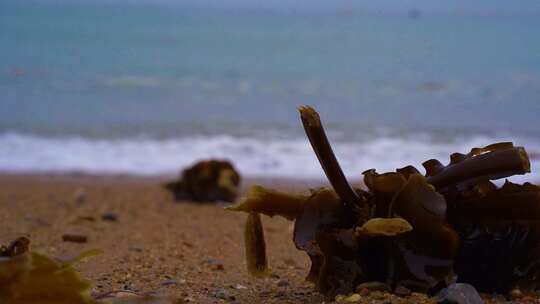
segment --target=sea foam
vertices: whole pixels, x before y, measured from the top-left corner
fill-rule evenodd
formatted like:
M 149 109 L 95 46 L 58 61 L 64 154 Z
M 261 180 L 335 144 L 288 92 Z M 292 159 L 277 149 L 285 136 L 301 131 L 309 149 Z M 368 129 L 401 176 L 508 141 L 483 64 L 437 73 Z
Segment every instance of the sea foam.
M 148 176 L 177 174 L 179 170 L 201 159 L 212 158 L 230 159 L 244 176 L 255 177 L 284 177 L 304 179 L 324 179 L 324 174 L 306 138 L 290 139 L 261 139 L 223 135 L 206 137 L 202 136 L 170 139 L 156 139 L 135 137 L 122 139 L 92 139 L 80 137 L 43 137 L 34 135 L 9 132 L 0 135 L 0 171 L 9 172 L 81 172 L 103 174 L 128 174 Z M 388 171 L 411 164 L 422 170 L 421 163 L 430 158 L 437 158 L 443 163 L 447 163 L 449 154 L 455 152 L 465 153 L 473 147 L 481 146 L 505 139 L 480 136 L 442 142 L 436 142 L 424 137 L 414 140 L 392 137 L 380 137 L 364 142 L 333 142 L 334 150 L 347 176 L 351 178 L 359 178 L 363 170 L 375 168 L 380 172 Z M 532 156 L 532 175 L 514 177 L 513 181 L 538 181 L 540 176 L 540 161 L 535 157 L 540 149 L 539 143 L 519 139 L 514 142 L 518 145 L 524 145 Z

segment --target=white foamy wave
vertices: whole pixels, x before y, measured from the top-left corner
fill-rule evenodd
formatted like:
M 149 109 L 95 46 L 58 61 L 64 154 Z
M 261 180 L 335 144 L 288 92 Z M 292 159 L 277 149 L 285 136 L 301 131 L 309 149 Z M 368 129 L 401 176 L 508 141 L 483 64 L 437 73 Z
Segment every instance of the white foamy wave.
M 76 137 L 58 138 L 49 138 L 17 133 L 5 133 L 0 135 L 0 171 L 9 172 L 65 172 L 80 171 L 90 173 L 149 175 L 164 175 L 177 174 L 179 170 L 201 159 L 212 158 L 230 159 L 243 175 L 254 177 L 324 178 L 324 174 L 307 140 L 302 138 L 288 140 L 282 139 L 264 140 L 252 138 L 239 138 L 230 136 L 194 137 L 161 140 L 144 138 L 112 139 L 107 140 Z M 445 143 L 435 142 L 424 136 L 413 141 L 401 138 L 379 137 L 368 142 L 334 143 L 334 149 L 346 175 L 352 178 L 359 178 L 364 169 L 375 168 L 380 172 L 388 171 L 411 164 L 420 169 L 423 161 L 432 158 L 437 158 L 443 163 L 447 163 L 449 154 L 456 152 L 466 153 L 472 147 L 482 146 L 497 141 L 509 140 L 506 138 L 491 138 L 483 136 L 456 139 Z M 511 179 L 520 182 L 527 180 L 539 181 L 540 161 L 533 156 L 532 165 L 533 174 Z M 522 140 L 514 140 L 515 144 L 525 146 L 531 155 L 538 155 L 540 150 L 539 143 Z

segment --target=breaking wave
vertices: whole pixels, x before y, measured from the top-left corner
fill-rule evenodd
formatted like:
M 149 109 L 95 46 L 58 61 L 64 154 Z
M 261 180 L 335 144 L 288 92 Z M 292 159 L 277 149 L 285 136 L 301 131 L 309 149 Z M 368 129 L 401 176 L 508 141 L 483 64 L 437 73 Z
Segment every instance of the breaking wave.
M 187 137 L 171 139 L 157 139 L 136 137 L 120 139 L 91 139 L 80 137 L 48 137 L 10 132 L 0 134 L 0 171 L 21 173 L 32 172 L 81 172 L 103 174 L 127 174 L 148 176 L 177 174 L 180 169 L 201 159 L 210 158 L 230 159 L 243 175 L 250 177 L 284 177 L 304 179 L 323 179 L 324 175 L 306 138 L 290 139 L 264 139 L 227 136 L 229 135 Z M 473 136 L 466 138 L 453 139 L 445 142 L 435 142 L 427 137 L 413 140 L 394 137 L 379 137 L 363 142 L 334 142 L 333 146 L 339 160 L 349 178 L 359 178 L 363 169 L 376 168 L 380 173 L 410 164 L 420 168 L 423 161 L 432 158 L 437 158 L 443 163 L 447 163 L 449 154 L 456 152 L 467 152 L 472 147 L 483 146 L 492 142 L 508 140 L 507 138 L 493 138 L 485 136 Z M 531 156 L 533 175 L 512 178 L 513 181 L 540 181 L 540 143 L 522 139 L 514 140 L 515 145 L 524 145 Z

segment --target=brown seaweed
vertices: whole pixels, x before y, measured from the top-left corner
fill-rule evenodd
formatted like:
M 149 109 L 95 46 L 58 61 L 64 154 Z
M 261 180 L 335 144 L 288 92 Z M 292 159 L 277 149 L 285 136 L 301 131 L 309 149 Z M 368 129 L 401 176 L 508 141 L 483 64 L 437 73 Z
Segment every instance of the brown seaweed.
M 245 228 L 245 239 L 246 259 L 248 272 L 254 276 L 266 276 L 268 265 L 266 255 L 266 246 L 264 238 L 264 233 L 260 215 L 254 212 L 250 212 L 246 221 Z
M 300 194 L 291 194 L 279 192 L 256 185 L 251 187 L 248 193 L 241 201 L 234 205 L 226 208 L 226 209 L 234 211 L 256 212 L 271 216 L 277 215 L 282 216 L 289 220 L 294 220 L 301 214 L 308 196 Z
M 482 148 L 474 148 L 466 155 L 458 153 L 452 154 L 450 164 L 445 167 L 435 160 L 429 160 L 423 163 L 426 170 L 429 183 L 440 190 L 453 186 L 462 189 L 482 181 L 498 179 L 518 174 L 524 174 L 530 172 L 530 162 L 524 148 L 522 147 L 514 147 L 512 143 L 505 142 L 501 143 L 492 144 Z
M 414 166 L 408 166 L 380 174 L 373 169 L 364 172 L 364 181 L 369 191 L 351 188 L 336 159 L 317 112 L 309 107 L 300 107 L 300 116 L 310 143 L 332 187 L 313 190 L 310 195 L 293 195 L 257 187 L 253 189 L 241 203 L 228 209 L 249 212 L 259 212 L 270 216 L 280 215 L 295 222 L 293 241 L 298 249 L 306 252 L 311 261 L 311 267 L 306 279 L 314 283 L 318 291 L 331 297 L 352 292 L 358 284 L 375 281 L 384 282 L 393 288 L 404 286 L 417 291 L 433 291 L 455 281 L 473 284 L 480 291 L 505 293 L 514 288 L 532 291 L 539 287 L 540 269 L 540 188 L 529 183 L 519 185 L 508 182 L 500 188 L 490 181 L 529 172 L 530 163 L 525 149 L 508 142 L 492 144 L 481 148 L 474 148 L 467 154 L 453 153 L 447 166 L 434 159 L 422 163 L 427 172 L 423 176 Z M 250 248 L 250 252 L 257 252 L 257 248 Z
M 168 190 L 173 193 L 175 200 L 180 201 L 185 200 L 199 202 L 211 202 L 220 201 L 233 202 L 236 198 L 238 194 L 238 190 L 241 180 L 240 174 L 229 161 L 221 160 L 205 160 L 197 163 L 190 167 L 183 170 L 178 180 L 166 183 L 164 187 Z
M 314 109 L 308 106 L 301 106 L 299 110 L 301 118 L 306 134 L 325 173 L 333 188 L 345 204 L 361 204 L 362 200 L 352 188 L 346 179 L 344 174 L 335 156 L 325 133 L 318 114 Z

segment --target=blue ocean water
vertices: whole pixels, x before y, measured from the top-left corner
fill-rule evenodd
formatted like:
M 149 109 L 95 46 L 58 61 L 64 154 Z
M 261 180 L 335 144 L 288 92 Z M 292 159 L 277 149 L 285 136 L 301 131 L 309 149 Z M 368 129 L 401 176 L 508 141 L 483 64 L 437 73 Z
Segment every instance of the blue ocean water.
M 304 137 L 296 109 L 301 104 L 311 104 L 320 112 L 348 175 L 357 176 L 364 169 L 376 167 L 387 171 L 410 163 L 419 166 L 424 159 L 439 157 L 443 162 L 450 152 L 467 152 L 470 148 L 506 139 L 527 147 L 534 158 L 540 154 L 540 17 L 535 15 L 422 15 L 419 19 L 397 14 L 284 13 L 280 12 L 193 9 L 181 6 L 78 3 L 72 4 L 5 0 L 0 3 L 0 171 L 84 171 L 108 173 L 169 174 L 201 158 L 210 157 L 230 158 L 246 175 L 320 177 L 322 173 Z

